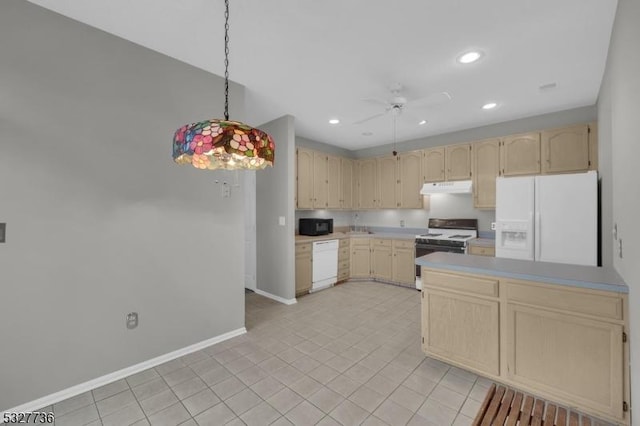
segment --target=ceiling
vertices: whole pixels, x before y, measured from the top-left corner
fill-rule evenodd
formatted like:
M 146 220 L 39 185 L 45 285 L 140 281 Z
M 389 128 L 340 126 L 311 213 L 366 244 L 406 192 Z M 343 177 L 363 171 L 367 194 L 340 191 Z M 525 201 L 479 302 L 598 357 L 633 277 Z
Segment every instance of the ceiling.
M 322 0 L 230 0 L 230 78 L 247 88 L 247 122 L 255 126 L 289 113 L 296 118 L 296 135 L 352 150 L 391 143 L 394 139 L 392 114 L 359 124 L 353 123 L 384 111 L 384 106 L 362 100 L 366 98 L 390 99 L 389 87 L 396 82 L 404 86 L 401 95 L 410 100 L 445 91 L 452 97 L 442 105 L 407 109 L 397 117 L 395 138 L 398 142 L 535 115 L 595 104 L 602 78 L 617 1 L 594 0 Z M 223 76 L 223 0 L 30 0 L 31 2 L 211 72 Z M 455 59 L 469 50 L 479 50 L 484 54 L 477 62 L 465 65 Z M 490 111 L 480 107 L 491 100 L 499 105 Z M 540 90 L 540 85 L 555 83 L 554 89 Z M 339 118 L 341 124 L 329 125 L 330 118 Z M 424 118 L 428 124 L 417 125 Z

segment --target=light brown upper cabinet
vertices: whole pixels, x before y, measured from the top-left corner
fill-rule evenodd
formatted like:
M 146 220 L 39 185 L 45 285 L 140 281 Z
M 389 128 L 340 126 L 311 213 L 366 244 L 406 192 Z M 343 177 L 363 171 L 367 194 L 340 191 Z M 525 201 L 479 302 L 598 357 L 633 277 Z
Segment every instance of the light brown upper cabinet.
M 341 179 L 341 157 L 329 156 L 327 158 L 327 208 L 333 209 L 337 209 L 341 208 L 341 192 L 342 188 Z
M 591 122 L 593 123 L 589 123 L 589 154 L 590 166 L 589 170 L 598 170 L 598 128 L 596 122 Z
M 452 145 L 446 146 L 445 155 L 445 177 L 447 181 L 462 180 L 466 180 L 471 179 L 471 151 L 472 149 L 471 144 L 461 144 L 457 145 Z
M 357 160 L 357 186 L 358 208 L 366 209 L 371 208 L 377 208 L 376 187 L 376 158 Z
M 322 209 L 327 208 L 328 203 L 327 199 L 328 195 L 327 190 L 327 169 L 328 155 L 320 152 L 313 152 L 313 200 L 314 198 L 313 207 L 317 209 Z
M 396 189 L 398 177 L 398 172 L 397 157 L 393 156 L 377 157 L 377 177 L 378 201 L 376 207 L 379 208 L 397 208 L 396 197 Z
M 344 209 L 351 209 L 353 206 L 353 170 L 354 164 L 353 160 L 346 158 L 341 158 L 341 184 L 340 207 Z
M 296 161 L 297 175 L 297 195 L 296 200 L 297 208 L 302 209 L 310 209 L 314 207 L 313 197 L 313 151 L 301 148 L 296 149 L 297 163 Z
M 422 151 L 412 151 L 398 154 L 398 180 L 396 192 L 396 198 L 397 206 L 401 208 L 423 208 L 423 196 L 419 193 L 423 183 L 423 179 L 421 170 L 422 156 Z
M 473 185 L 474 207 L 480 209 L 495 209 L 496 197 L 496 178 L 500 173 L 500 139 L 490 139 L 473 143 Z
M 445 180 L 445 147 L 438 147 L 436 148 L 425 149 L 423 152 L 422 170 L 423 178 L 423 182 L 439 182 Z
M 541 170 L 543 174 L 563 173 L 580 172 L 589 170 L 589 126 L 586 124 L 550 130 L 541 132 L 541 146 L 542 166 Z
M 501 157 L 502 176 L 532 175 L 540 174 L 540 133 L 536 132 L 509 136 L 505 137 L 502 142 Z

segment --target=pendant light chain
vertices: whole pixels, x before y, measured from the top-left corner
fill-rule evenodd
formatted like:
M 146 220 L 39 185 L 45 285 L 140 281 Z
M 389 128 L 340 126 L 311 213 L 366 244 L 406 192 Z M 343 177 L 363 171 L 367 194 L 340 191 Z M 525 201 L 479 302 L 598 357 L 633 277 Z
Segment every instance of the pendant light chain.
M 225 37 L 224 41 L 225 45 L 225 75 L 225 103 L 224 112 L 225 120 L 229 120 L 229 70 L 228 72 L 229 64 L 229 0 L 225 0 Z

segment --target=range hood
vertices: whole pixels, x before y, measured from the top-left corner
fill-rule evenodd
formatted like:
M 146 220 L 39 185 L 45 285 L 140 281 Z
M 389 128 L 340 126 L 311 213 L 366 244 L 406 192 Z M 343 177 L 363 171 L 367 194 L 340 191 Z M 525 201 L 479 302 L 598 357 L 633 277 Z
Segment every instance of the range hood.
M 435 194 L 440 193 L 472 193 L 472 180 L 466 180 L 464 181 L 457 181 L 441 182 L 425 183 L 420 191 L 420 194 L 425 195 Z

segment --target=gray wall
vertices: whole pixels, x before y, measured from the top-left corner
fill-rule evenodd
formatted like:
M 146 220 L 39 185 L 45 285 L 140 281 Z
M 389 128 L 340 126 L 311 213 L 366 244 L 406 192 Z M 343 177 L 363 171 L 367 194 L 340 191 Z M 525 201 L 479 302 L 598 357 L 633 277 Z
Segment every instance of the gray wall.
M 353 158 L 353 151 L 332 145 L 327 144 L 320 142 L 297 136 L 295 140 L 296 147 L 300 147 L 307 148 L 324 152 L 332 155 L 350 158 Z
M 184 123 L 222 115 L 222 79 L 21 0 L 0 1 L 0 158 L 0 222 L 7 222 L 7 243 L 0 245 L 0 285 L 3 303 L 0 312 L 0 409 L 7 409 L 244 326 L 242 187 L 233 189 L 233 197 L 224 199 L 215 180 L 230 178 L 223 172 L 203 172 L 189 166 L 178 166 L 171 160 L 171 141 L 174 130 Z M 232 115 L 241 120 L 243 88 L 232 85 Z M 125 328 L 125 315 L 132 310 L 140 313 L 140 327 L 130 331 Z
M 257 289 L 285 299 L 295 299 L 294 195 L 295 183 L 294 165 L 295 161 L 295 146 L 294 117 L 284 116 L 259 127 L 274 138 L 276 146 L 274 167 L 257 172 L 256 193 L 257 285 Z M 285 223 L 284 227 L 279 225 L 279 217 L 284 217 Z
M 638 135 L 638 119 L 640 115 L 640 56 L 638 48 L 640 37 L 640 2 L 629 0 L 619 0 L 610 46 L 607 66 L 598 104 L 599 110 L 601 152 L 611 150 L 611 160 L 610 175 L 612 183 L 605 188 L 612 188 L 612 214 L 605 217 L 611 221 L 602 227 L 610 230 L 613 223 L 617 224 L 619 241 L 613 241 L 613 264 L 629 286 L 630 345 L 631 353 L 632 416 L 635 424 L 639 422 L 640 414 L 640 246 L 640 228 L 637 223 L 640 216 L 640 191 L 638 175 L 638 160 L 640 156 L 640 145 Z M 617 247 L 621 238 L 623 246 L 621 257 Z M 609 176 L 603 176 L 603 181 Z

